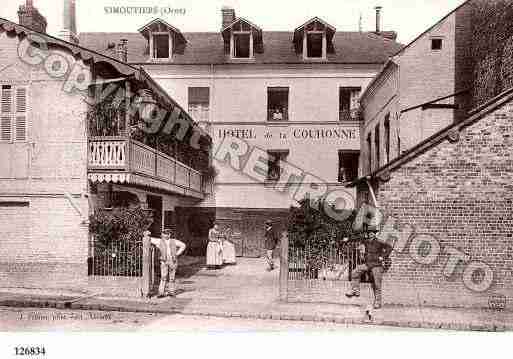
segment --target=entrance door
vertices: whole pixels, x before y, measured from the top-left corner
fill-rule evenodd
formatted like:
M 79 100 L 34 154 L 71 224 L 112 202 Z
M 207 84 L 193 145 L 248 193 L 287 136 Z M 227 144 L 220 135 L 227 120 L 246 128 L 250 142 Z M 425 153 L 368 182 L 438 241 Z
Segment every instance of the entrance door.
M 153 237 L 160 238 L 162 231 L 162 218 L 163 212 L 162 214 L 163 205 L 161 196 L 148 195 L 147 200 L 148 208 L 153 210 L 153 222 L 150 228 L 152 238 Z
M 252 257 L 254 258 L 262 256 L 264 249 L 264 222 L 262 216 L 254 215 L 248 215 L 244 219 L 244 236 L 242 246 L 242 255 L 245 257 Z

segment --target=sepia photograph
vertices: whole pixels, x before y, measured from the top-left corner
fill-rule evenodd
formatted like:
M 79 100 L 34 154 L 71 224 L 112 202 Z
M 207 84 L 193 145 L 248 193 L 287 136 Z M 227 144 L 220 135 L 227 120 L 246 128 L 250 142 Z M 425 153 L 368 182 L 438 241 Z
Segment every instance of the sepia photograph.
M 0 337 L 9 338 L 0 357 L 72 358 L 57 353 L 57 342 L 81 343 L 75 333 L 155 333 L 130 354 L 128 338 L 123 357 L 139 357 L 137 350 L 167 342 L 157 335 L 168 332 L 205 335 L 205 356 L 240 356 L 259 341 L 260 355 L 273 355 L 272 346 L 299 348 L 314 333 L 351 356 L 364 356 L 366 343 L 387 343 L 386 338 L 425 335 L 505 338 L 513 329 L 513 0 L 411 0 L 313 1 L 187 0 L 2 0 L 0 15 Z M 80 358 L 102 347 L 93 335 L 75 357 Z M 313 340 L 308 348 L 316 355 L 331 355 L 327 349 Z M 62 334 L 51 346 L 48 337 L 22 337 L 23 334 Z M 248 335 L 234 348 L 233 332 Z M 288 342 L 264 334 L 283 333 Z M 348 333 L 360 341 L 351 344 Z M 187 348 L 200 342 L 191 338 Z

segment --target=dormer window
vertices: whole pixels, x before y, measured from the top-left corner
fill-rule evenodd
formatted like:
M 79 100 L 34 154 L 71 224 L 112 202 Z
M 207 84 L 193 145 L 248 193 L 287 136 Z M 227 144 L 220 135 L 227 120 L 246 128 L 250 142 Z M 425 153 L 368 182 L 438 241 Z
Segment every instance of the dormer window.
M 152 33 L 152 45 L 151 42 L 149 47 L 153 49 L 152 54 L 152 59 L 168 59 L 172 58 L 172 54 L 170 50 L 172 47 L 172 39 L 169 33 Z
M 252 33 L 233 33 L 233 45 L 231 53 L 232 53 L 232 57 L 237 58 L 253 58 L 253 53 L 251 44 L 252 42 Z
M 177 29 L 160 19 L 156 19 L 143 27 L 139 31 L 148 41 L 148 45 L 149 61 L 160 61 L 164 60 L 171 61 L 175 53 L 183 53 L 187 42 L 182 33 Z
M 295 30 L 293 42 L 297 53 L 301 53 L 304 60 L 327 60 L 327 54 L 333 52 L 334 49 L 332 41 L 334 35 L 336 31 L 335 28 L 323 21 L 317 18 L 314 18 Z
M 306 43 L 307 51 L 307 58 L 325 58 L 326 49 L 326 45 L 323 41 L 323 33 L 313 32 L 307 32 L 306 40 L 307 44 Z
M 258 27 L 245 19 L 239 18 L 232 23 L 226 26 L 222 31 L 222 35 L 225 42 L 225 47 L 229 54 L 231 59 L 254 59 L 255 52 L 262 52 L 263 47 L 262 44 L 262 30 Z

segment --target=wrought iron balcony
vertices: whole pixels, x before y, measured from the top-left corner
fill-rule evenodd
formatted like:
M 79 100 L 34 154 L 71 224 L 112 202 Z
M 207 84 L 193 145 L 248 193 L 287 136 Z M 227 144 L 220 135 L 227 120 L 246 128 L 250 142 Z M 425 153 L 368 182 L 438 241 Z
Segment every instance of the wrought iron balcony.
M 161 152 L 135 140 L 124 137 L 109 137 L 90 137 L 88 144 L 88 178 L 94 182 L 105 182 L 122 183 L 152 187 L 183 195 L 202 199 L 205 194 L 202 173 Z

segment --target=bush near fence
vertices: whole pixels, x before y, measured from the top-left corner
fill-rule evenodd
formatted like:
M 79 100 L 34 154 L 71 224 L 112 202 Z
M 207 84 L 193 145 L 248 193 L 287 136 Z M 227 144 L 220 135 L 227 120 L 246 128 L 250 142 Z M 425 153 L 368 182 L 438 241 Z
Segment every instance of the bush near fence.
M 362 262 L 362 254 L 359 248 L 361 239 L 366 234 L 353 229 L 353 224 L 356 218 L 356 211 L 351 211 L 347 213 L 345 220 L 341 221 L 333 219 L 324 212 L 310 206 L 310 202 L 306 199 L 300 202 L 300 206 L 291 208 L 288 220 L 288 229 L 289 247 L 288 256 L 289 272 L 288 276 L 290 280 L 310 280 L 314 279 L 329 280 L 350 280 L 352 270 Z
M 89 229 L 91 237 L 90 250 L 90 255 L 88 259 L 88 274 L 99 276 L 116 276 L 137 277 L 142 276 L 143 234 L 150 226 L 152 222 L 152 213 L 139 207 L 129 208 L 97 209 L 90 219 Z

